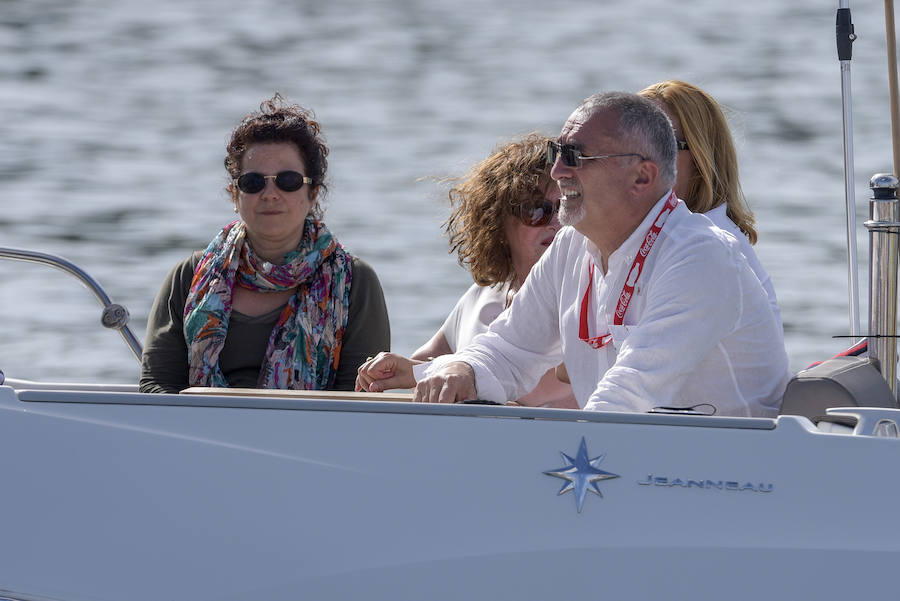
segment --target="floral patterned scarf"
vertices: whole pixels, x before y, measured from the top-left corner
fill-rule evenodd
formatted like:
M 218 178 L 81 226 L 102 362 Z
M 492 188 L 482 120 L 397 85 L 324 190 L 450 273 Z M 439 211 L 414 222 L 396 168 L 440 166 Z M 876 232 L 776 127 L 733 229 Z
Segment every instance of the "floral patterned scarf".
M 272 331 L 258 381 L 258 387 L 273 389 L 326 389 L 333 385 L 339 361 L 342 338 L 348 319 L 349 295 L 351 284 L 351 258 L 322 222 L 307 217 L 300 246 L 286 256 L 284 265 L 273 265 L 258 257 L 247 242 L 244 222 L 236 221 L 226 226 L 207 247 L 196 268 L 186 302 L 184 317 L 184 334 L 188 346 L 189 382 L 191 386 L 229 387 L 217 360 L 225 342 L 232 306 L 232 293 L 235 284 L 256 291 L 283 291 L 299 286 L 285 307 Z

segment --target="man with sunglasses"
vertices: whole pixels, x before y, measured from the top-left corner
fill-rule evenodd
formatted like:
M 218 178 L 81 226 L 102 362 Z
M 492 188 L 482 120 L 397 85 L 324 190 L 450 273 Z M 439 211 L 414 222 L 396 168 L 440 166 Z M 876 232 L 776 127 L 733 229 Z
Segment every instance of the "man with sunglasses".
M 408 360 L 385 353 L 361 367 L 357 384 L 374 391 L 415 385 L 417 402 L 455 402 L 478 398 L 502 402 L 515 398 L 549 367 L 563 359 L 577 400 L 583 409 L 608 411 L 693 410 L 721 415 L 774 416 L 790 375 L 783 340 L 763 289 L 741 253 L 736 240 L 701 215 L 693 214 L 674 194 L 676 145 L 670 121 L 655 104 L 634 94 L 609 93 L 589 97 L 571 114 L 556 142 L 548 143 L 547 156 L 562 194 L 559 219 L 565 227 L 534 268 L 509 309 L 493 322 L 489 330 L 457 353 L 414 368 Z

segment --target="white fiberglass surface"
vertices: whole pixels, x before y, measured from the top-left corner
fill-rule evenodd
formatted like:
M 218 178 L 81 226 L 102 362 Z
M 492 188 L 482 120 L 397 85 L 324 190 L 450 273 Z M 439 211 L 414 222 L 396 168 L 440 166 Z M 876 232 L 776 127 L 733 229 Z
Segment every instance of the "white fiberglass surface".
M 766 588 L 754 565 L 782 578 L 784 590 L 801 591 L 801 582 L 822 567 L 872 579 L 873 568 L 898 560 L 897 539 L 880 535 L 900 486 L 871 467 L 900 461 L 900 441 L 816 433 L 802 418 L 781 418 L 775 428 L 723 428 L 659 423 L 503 418 L 482 413 L 503 408 L 473 407 L 480 415 L 434 415 L 399 411 L 299 409 L 17 401 L 10 388 L 0 388 L 0 470 L 7 490 L 0 522 L 7 545 L 0 547 L 0 587 L 54 598 L 61 591 L 78 593 L 72 598 L 149 600 L 170 597 L 174 589 L 191 599 L 294 598 L 311 594 L 317 598 L 502 598 L 511 591 L 523 599 L 548 598 L 567 568 L 588 576 L 567 581 L 567 590 L 581 596 L 596 593 L 599 581 L 618 598 L 629 598 L 629 591 L 655 595 L 720 590 L 735 578 L 752 578 L 731 599 Z M 589 465 L 611 476 L 587 484 L 579 506 L 577 490 L 563 490 L 567 481 L 551 475 L 576 465 L 582 443 Z M 864 502 L 867 510 L 854 516 L 854 528 L 812 528 Z M 700 570 L 703 579 L 677 578 Z M 798 579 L 779 565 L 795 565 Z

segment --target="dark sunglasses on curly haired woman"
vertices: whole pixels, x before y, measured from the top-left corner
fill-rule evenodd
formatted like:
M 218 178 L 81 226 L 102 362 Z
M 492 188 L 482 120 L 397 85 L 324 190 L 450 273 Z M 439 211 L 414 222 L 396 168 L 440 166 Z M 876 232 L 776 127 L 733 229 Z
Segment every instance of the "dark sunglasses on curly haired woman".
M 516 216 L 521 220 L 524 225 L 532 227 L 539 227 L 548 225 L 553 219 L 559 209 L 559 201 L 552 202 L 545 199 L 538 199 L 521 204 L 516 207 Z
M 292 192 L 300 189 L 304 184 L 313 185 L 313 179 L 295 171 L 289 170 L 280 172 L 275 175 L 266 175 L 256 172 L 250 172 L 242 174 L 241 176 L 234 180 L 235 185 L 243 192 L 249 194 L 254 194 L 262 191 L 265 187 L 266 179 L 272 179 L 277 187 L 284 192 Z

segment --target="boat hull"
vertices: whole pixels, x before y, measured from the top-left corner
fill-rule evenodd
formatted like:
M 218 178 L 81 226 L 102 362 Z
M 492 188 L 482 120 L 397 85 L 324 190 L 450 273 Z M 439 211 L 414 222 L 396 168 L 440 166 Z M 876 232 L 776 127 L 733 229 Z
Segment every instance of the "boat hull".
M 778 420 L 626 414 L 586 415 L 580 412 L 499 407 L 441 407 L 396 403 L 135 394 L 81 391 L 19 391 L 0 386 L 0 474 L 6 490 L 0 502 L 0 589 L 27 598 L 111 600 L 206 599 L 418 599 L 599 597 L 620 599 L 677 598 L 838 598 L 893 590 L 892 567 L 900 561 L 900 541 L 893 517 L 900 486 L 892 468 L 900 463 L 900 439 L 820 433 L 806 418 L 782 416 Z M 578 461 L 583 439 L 587 462 Z

